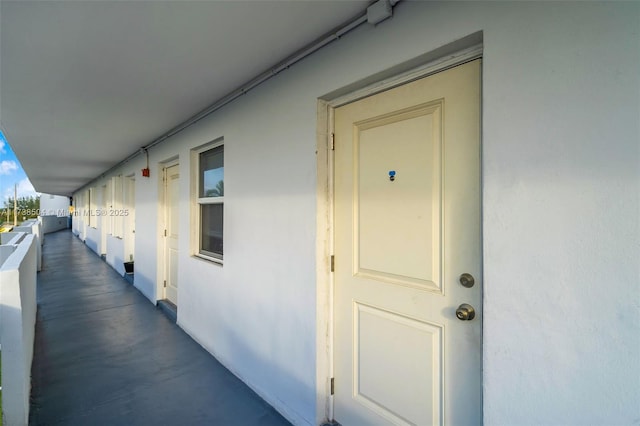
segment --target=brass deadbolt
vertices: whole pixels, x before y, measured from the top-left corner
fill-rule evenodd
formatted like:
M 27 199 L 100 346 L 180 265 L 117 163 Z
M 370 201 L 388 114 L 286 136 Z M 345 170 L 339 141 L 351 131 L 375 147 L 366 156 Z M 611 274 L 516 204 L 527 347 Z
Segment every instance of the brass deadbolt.
M 459 281 L 461 285 L 467 288 L 469 288 L 473 287 L 475 283 L 475 279 L 474 278 L 471 274 L 467 273 L 463 273 L 459 278 Z

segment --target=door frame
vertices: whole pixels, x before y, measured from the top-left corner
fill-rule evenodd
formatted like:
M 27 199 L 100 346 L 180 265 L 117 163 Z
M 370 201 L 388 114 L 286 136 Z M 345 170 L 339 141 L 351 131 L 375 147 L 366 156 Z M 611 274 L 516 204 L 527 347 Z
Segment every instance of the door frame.
M 123 233 L 123 246 L 124 262 L 135 261 L 135 195 L 136 191 L 135 186 L 136 177 L 135 174 L 131 174 L 122 177 L 123 202 L 122 208 L 126 210 L 126 215 L 124 216 Z
M 483 45 L 480 43 L 424 63 L 418 66 L 411 66 L 403 70 L 394 67 L 395 73 L 390 76 L 380 78 L 373 83 L 365 83 L 360 87 L 353 88 L 346 93 L 317 99 L 317 128 L 316 132 L 317 156 L 317 169 L 316 272 L 317 292 L 316 345 L 317 349 L 316 366 L 316 425 L 328 420 L 334 420 L 334 401 L 331 391 L 334 374 L 334 278 L 331 268 L 331 259 L 334 252 L 334 157 L 333 152 L 334 112 L 336 108 L 427 76 L 438 73 L 473 60 L 483 57 Z M 479 140 L 482 152 L 482 133 Z
M 175 156 L 168 160 L 158 163 L 158 205 L 159 213 L 158 211 L 157 234 L 157 263 L 156 302 L 166 298 L 164 283 L 166 279 L 166 269 L 165 262 L 167 253 L 166 248 L 164 232 L 166 228 L 166 206 L 165 183 L 165 169 L 176 165 L 180 165 L 179 157 Z
M 100 200 L 100 206 L 95 210 L 100 211 L 99 222 L 100 235 L 99 250 L 99 255 L 106 257 L 107 251 L 107 238 L 112 232 L 109 222 L 111 216 L 107 214 L 112 207 L 112 202 L 111 185 L 109 179 L 105 183 L 99 186 L 101 195 Z

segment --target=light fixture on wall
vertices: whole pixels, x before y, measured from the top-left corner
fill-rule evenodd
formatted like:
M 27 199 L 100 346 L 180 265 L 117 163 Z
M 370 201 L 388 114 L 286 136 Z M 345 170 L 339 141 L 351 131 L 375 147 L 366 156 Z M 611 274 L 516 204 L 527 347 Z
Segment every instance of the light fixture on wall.
M 141 148 L 141 153 L 145 155 L 146 157 L 146 168 L 143 168 L 142 171 L 142 176 L 145 177 L 150 177 L 149 161 L 148 150 L 145 148 Z

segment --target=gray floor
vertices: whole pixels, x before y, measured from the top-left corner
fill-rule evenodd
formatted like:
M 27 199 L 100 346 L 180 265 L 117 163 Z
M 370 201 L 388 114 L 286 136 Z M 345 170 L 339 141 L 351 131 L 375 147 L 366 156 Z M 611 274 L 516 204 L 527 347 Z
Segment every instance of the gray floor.
M 287 421 L 263 400 L 227 370 L 70 232 L 62 231 L 46 235 L 43 251 L 43 268 L 38 277 L 38 308 L 33 368 L 30 425 L 289 425 Z

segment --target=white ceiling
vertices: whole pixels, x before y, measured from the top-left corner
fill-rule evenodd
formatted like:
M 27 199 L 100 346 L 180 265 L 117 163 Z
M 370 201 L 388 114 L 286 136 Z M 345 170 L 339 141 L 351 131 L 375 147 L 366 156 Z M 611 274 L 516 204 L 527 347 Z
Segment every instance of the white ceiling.
M 364 11 L 369 1 L 45 1 L 1 0 L 0 5 L 0 123 L 2 130 L 37 191 L 67 195 L 132 153 L 333 28 Z

